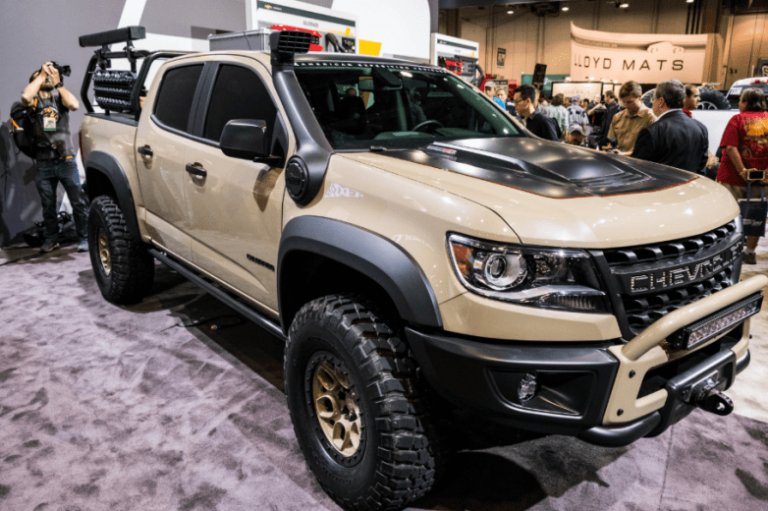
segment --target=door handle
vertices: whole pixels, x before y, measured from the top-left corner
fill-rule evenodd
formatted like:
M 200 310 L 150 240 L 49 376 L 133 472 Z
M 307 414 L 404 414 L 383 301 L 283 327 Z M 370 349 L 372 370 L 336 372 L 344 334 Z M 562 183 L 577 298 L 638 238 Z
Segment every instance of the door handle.
M 149 157 L 153 157 L 153 151 L 149 145 L 145 145 L 143 146 L 138 148 L 137 152 L 143 156 Z
M 205 178 L 207 176 L 207 172 L 199 163 L 192 164 L 186 164 L 186 171 L 191 174 L 196 176 Z

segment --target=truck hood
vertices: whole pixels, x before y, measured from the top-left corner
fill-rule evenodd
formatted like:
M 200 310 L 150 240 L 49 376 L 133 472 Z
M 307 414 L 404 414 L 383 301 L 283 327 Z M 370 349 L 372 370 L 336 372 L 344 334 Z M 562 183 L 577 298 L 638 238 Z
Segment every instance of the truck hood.
M 521 137 L 464 140 L 448 143 L 436 143 L 420 149 L 344 154 L 347 158 L 415 180 L 486 206 L 504 219 L 524 244 L 596 249 L 637 245 L 687 237 L 719 227 L 739 215 L 739 207 L 725 188 L 710 180 L 685 171 L 630 158 L 608 155 L 591 150 L 559 143 Z

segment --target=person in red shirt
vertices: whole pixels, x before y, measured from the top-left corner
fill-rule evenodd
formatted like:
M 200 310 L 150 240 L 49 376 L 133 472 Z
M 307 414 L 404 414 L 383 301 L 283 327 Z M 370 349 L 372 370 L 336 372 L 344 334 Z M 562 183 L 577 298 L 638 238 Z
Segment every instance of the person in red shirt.
M 742 92 L 739 104 L 740 113 L 734 116 L 729 122 L 725 130 L 720 146 L 724 148 L 716 180 L 723 184 L 729 190 L 736 200 L 746 198 L 747 191 L 746 174 L 748 170 L 765 170 L 768 166 L 768 116 L 764 94 L 760 89 L 751 88 Z M 748 236 L 743 263 L 756 264 L 755 248 L 758 242 L 758 237 Z M 751 197 L 760 197 L 761 192 L 768 183 L 764 181 L 752 182 Z

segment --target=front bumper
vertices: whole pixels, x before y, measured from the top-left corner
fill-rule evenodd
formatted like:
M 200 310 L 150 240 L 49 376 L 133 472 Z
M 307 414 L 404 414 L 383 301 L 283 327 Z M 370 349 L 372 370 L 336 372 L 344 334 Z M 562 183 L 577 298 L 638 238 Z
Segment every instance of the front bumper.
M 446 399 L 458 406 L 475 410 L 481 415 L 515 427 L 544 433 L 573 435 L 593 444 L 612 446 L 626 445 L 642 437 L 657 435 L 695 409 L 690 396 L 693 386 L 711 378 L 716 389 L 725 390 L 731 386 L 737 374 L 749 364 L 749 319 L 737 324 L 714 339 L 692 350 L 675 350 L 665 340 L 675 332 L 765 288 L 768 283 L 768 277 L 759 275 L 669 314 L 652 325 L 630 342 L 567 343 L 490 341 L 464 338 L 444 333 L 424 333 L 409 329 L 405 330 L 413 352 L 431 386 Z M 533 398 L 518 391 L 534 376 L 539 390 Z

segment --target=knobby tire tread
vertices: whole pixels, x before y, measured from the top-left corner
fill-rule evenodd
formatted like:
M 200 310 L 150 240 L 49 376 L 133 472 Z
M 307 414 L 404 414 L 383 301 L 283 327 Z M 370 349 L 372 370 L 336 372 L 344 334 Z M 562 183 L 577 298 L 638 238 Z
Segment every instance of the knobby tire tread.
M 352 500 L 344 499 L 320 480 L 321 487 L 341 506 L 351 511 L 388 511 L 399 510 L 428 493 L 444 470 L 445 462 L 442 441 L 430 417 L 417 380 L 417 366 L 405 341 L 377 316 L 375 305 L 359 295 L 343 294 L 323 297 L 305 304 L 296 315 L 289 331 L 286 349 L 303 323 L 315 321 L 338 333 L 360 368 L 365 381 L 365 393 L 373 402 L 376 408 L 375 429 L 379 442 L 376 481 L 365 497 Z M 297 427 L 296 417 L 291 417 L 296 431 Z M 285 370 L 288 363 L 287 356 L 284 361 Z M 306 459 L 312 454 L 303 452 Z
M 111 196 L 99 196 L 92 202 L 91 209 L 99 209 L 104 228 L 110 241 L 110 253 L 112 265 L 110 277 L 103 276 L 108 282 L 107 289 L 102 288 L 102 293 L 109 302 L 117 304 L 126 304 L 138 302 L 151 291 L 154 281 L 154 258 L 149 254 L 145 245 L 131 236 L 128 230 L 125 218 L 119 206 Z M 95 267 L 93 271 L 101 271 L 101 268 Z M 97 246 L 91 250 L 98 250 Z

